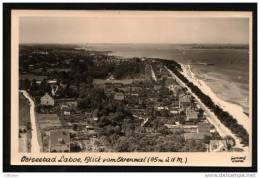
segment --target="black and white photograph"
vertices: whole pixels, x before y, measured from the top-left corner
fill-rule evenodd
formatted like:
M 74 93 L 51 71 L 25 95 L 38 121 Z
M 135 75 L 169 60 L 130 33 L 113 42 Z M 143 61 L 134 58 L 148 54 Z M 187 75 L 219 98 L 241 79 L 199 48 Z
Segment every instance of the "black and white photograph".
M 249 144 L 249 40 L 249 18 L 175 17 L 171 18 L 155 17 L 123 17 L 119 16 L 101 18 L 75 17 L 21 17 L 19 23 L 19 146 L 19 152 L 144 152 L 200 152 L 247 151 Z
M 11 113 L 11 161 L 16 165 L 107 165 L 180 166 L 221 166 L 248 167 L 252 166 L 252 132 L 253 114 L 252 107 L 253 87 L 252 12 L 246 11 L 165 11 L 91 10 L 13 10 L 11 19 L 12 63 L 11 100 L 12 104 Z

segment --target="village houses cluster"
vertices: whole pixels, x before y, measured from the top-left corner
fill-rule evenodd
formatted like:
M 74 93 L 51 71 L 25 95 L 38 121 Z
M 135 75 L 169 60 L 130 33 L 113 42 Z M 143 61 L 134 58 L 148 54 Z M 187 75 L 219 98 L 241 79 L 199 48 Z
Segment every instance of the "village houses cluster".
M 228 146 L 227 141 L 221 138 L 213 125 L 207 119 L 208 115 L 200 106 L 200 105 L 188 91 L 178 83 L 160 63 L 153 60 L 147 62 L 146 59 L 141 59 L 145 66 L 144 76 L 139 78 L 115 79 L 113 75 L 109 75 L 106 79 L 93 79 L 92 83 L 93 87 L 103 91 L 107 99 L 118 105 L 122 105 L 136 120 L 134 128 L 134 132 L 149 135 L 153 135 L 159 130 L 155 123 L 160 123 L 164 128 L 172 133 L 177 133 L 182 135 L 185 141 L 193 140 L 204 141 L 208 138 L 206 150 L 210 152 L 219 151 L 228 151 Z M 51 92 L 47 93 L 40 97 L 40 101 L 37 104 L 37 111 L 36 115 L 38 122 L 37 121 L 41 138 L 42 152 L 62 152 L 95 151 L 115 151 L 107 145 L 104 140 L 99 137 L 101 128 L 97 126 L 100 119 L 97 109 L 88 109 L 83 112 L 79 109 L 79 105 L 83 99 L 79 97 L 57 97 L 59 91 L 63 86 L 62 81 L 58 83 L 57 79 L 46 80 L 51 88 Z M 124 122 L 120 130 L 125 133 L 129 131 L 128 123 Z M 36 84 L 40 85 L 43 80 L 39 75 Z M 112 63 L 116 59 L 107 58 L 106 63 Z M 123 61 L 116 60 L 118 63 Z M 29 67 L 33 69 L 34 65 Z M 41 55 L 48 55 L 46 53 Z

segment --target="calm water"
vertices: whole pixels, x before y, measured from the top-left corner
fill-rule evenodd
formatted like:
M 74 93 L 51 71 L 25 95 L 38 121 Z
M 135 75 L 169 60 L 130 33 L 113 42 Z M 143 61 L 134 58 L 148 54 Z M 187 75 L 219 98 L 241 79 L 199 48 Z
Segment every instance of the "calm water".
M 87 48 L 98 50 L 102 50 L 111 51 L 113 55 L 125 57 L 156 57 L 164 59 L 172 59 L 178 62 L 185 64 L 190 64 L 193 73 L 199 78 L 205 81 L 207 84 L 218 96 L 226 101 L 238 104 L 243 107 L 244 111 L 248 113 L 248 106 L 249 84 L 249 58 L 248 49 L 195 49 L 190 45 L 177 45 L 155 44 L 149 45 L 145 44 L 118 44 L 114 45 L 108 44 L 104 45 L 98 44 L 87 45 Z M 196 65 L 199 63 L 210 63 L 215 65 Z

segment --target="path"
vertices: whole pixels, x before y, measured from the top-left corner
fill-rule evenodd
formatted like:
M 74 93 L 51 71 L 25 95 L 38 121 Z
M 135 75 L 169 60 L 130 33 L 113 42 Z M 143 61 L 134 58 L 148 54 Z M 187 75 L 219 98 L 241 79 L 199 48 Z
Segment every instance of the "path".
M 31 143 L 31 153 L 36 153 L 40 152 L 40 147 L 37 136 L 36 118 L 35 115 L 35 104 L 31 97 L 30 96 L 27 91 L 23 90 L 20 90 L 21 93 L 29 100 L 30 106 L 30 113 L 31 125 L 32 131 L 31 129 L 32 134 Z
M 154 81 L 157 81 L 157 79 L 154 71 L 151 65 L 150 64 L 151 74 Z

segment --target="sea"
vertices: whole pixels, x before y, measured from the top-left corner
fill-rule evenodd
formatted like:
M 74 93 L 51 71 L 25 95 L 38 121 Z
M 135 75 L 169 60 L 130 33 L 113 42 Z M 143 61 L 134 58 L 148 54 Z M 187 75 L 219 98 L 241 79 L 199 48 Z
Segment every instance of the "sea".
M 248 47 L 241 47 L 229 45 L 196 45 L 188 44 L 190 45 L 166 44 L 86 44 L 83 48 L 100 51 L 109 51 L 110 54 L 127 58 L 132 57 L 145 57 L 158 58 L 170 60 L 174 60 L 185 65 L 190 65 L 191 70 L 197 78 L 204 81 L 218 97 L 225 101 L 242 106 L 244 113 L 248 114 L 249 112 L 249 51 Z

